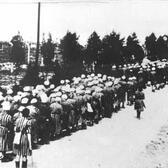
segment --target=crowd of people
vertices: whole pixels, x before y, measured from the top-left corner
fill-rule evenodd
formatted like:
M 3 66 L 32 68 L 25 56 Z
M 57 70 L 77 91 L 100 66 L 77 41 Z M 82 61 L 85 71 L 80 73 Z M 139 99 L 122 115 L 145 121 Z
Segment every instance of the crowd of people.
M 11 73 L 16 69 L 15 65 L 11 62 L 7 62 L 3 63 L 0 63 L 0 71 L 10 71 Z
M 38 144 L 48 144 L 50 140 L 54 140 L 78 130 L 79 129 L 87 129 L 88 126 L 92 126 L 99 123 L 99 121 L 106 117 L 111 118 L 113 113 L 117 113 L 121 108 L 125 108 L 128 105 L 134 105 L 134 107 L 137 112 L 137 118 L 140 119 L 141 112 L 143 111 L 145 106 L 144 102 L 145 96 L 142 90 L 149 86 L 150 86 L 152 91 L 163 88 L 167 84 L 168 78 L 168 64 L 166 60 L 162 60 L 145 65 L 135 64 L 131 64 L 115 67 L 117 66 L 112 66 L 111 75 L 99 74 L 83 74 L 79 77 L 75 77 L 70 80 L 67 79 L 61 80 L 58 86 L 51 82 L 53 77 L 50 75 L 45 76 L 40 75 L 41 79 L 38 85 L 34 86 L 24 86 L 16 85 L 8 87 L 6 86 L 0 87 L 0 103 L 1 107 L 0 114 L 0 157 L 2 161 L 7 160 L 6 153 L 8 151 L 12 151 L 16 156 L 15 158 L 16 168 L 19 168 L 21 164 L 23 168 L 27 168 L 27 156 L 32 154 L 32 149 Z

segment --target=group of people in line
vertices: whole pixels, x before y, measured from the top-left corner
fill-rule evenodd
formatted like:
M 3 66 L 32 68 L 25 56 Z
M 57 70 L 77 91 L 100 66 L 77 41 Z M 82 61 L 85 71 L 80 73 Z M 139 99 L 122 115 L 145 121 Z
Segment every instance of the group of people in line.
M 75 77 L 70 80 L 66 79 L 60 81 L 60 85 L 58 86 L 51 82 L 51 76 L 49 75 L 42 78 L 38 85 L 34 86 L 24 86 L 16 85 L 9 87 L 0 87 L 0 103 L 1 107 L 0 114 L 0 157 L 3 162 L 7 159 L 7 151 L 12 151 L 15 156 L 15 162 L 16 168 L 27 168 L 27 157 L 32 154 L 32 149 L 39 144 L 48 144 L 52 140 L 57 139 L 64 135 L 68 135 L 79 129 L 85 129 L 89 126 L 92 126 L 99 123 L 99 121 L 106 117 L 111 118 L 113 113 L 117 113 L 121 108 L 125 108 L 126 105 L 134 105 L 134 107 L 137 112 L 137 118 L 141 119 L 141 112 L 144 111 L 145 106 L 144 102 L 145 96 L 142 90 L 151 85 L 153 91 L 162 88 L 166 85 L 168 77 L 167 76 L 167 61 L 163 61 L 143 66 L 138 64 L 125 65 L 121 67 L 112 66 L 112 73 L 109 75 L 102 75 L 101 73 L 95 74 L 83 74 L 79 77 Z M 114 72 L 121 75 L 115 77 Z

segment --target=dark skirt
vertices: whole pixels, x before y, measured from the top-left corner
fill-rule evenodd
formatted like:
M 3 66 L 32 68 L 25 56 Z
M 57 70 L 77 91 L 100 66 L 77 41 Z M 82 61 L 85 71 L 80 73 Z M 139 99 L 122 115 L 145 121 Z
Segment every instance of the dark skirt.
M 30 156 L 31 155 L 30 150 L 28 136 L 26 133 L 21 135 L 20 144 L 18 145 L 14 144 L 13 149 L 14 154 L 21 156 L 24 156 L 22 157 L 26 156 Z
M 140 112 L 144 111 L 144 105 L 143 100 L 137 99 L 139 100 L 135 100 L 135 102 L 134 109 L 140 111 Z
M 94 112 L 88 112 L 87 110 L 86 115 L 86 119 L 90 121 L 93 121 L 94 120 L 94 116 L 95 116 Z

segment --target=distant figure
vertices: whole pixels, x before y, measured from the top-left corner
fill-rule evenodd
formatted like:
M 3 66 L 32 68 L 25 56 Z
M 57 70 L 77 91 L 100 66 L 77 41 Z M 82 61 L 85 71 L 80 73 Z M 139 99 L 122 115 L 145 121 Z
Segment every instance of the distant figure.
M 152 92 L 155 92 L 156 88 L 156 68 L 154 67 L 152 67 L 151 72 L 151 76 L 150 77 L 152 88 Z
M 144 93 L 143 93 L 141 88 L 137 89 L 137 91 L 135 93 L 135 101 L 134 108 L 137 112 L 137 118 L 140 119 L 141 112 L 145 110 L 143 109 L 146 108 L 143 99 L 144 101 L 145 97 Z

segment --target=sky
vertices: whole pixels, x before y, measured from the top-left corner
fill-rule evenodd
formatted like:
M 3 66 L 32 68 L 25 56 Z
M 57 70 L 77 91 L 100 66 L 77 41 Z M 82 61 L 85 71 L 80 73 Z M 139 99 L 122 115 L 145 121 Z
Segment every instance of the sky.
M 48 37 L 48 33 L 51 33 L 54 41 L 58 41 L 65 35 L 68 30 L 72 32 L 76 32 L 79 37 L 79 41 L 82 45 L 86 44 L 88 38 L 93 31 L 96 31 L 101 38 L 105 35 L 113 31 L 113 30 L 121 34 L 121 37 L 126 37 L 135 31 L 141 43 L 143 43 L 146 36 L 151 34 L 153 31 L 157 36 L 165 34 L 168 34 L 168 1 L 164 0 L 96 0 L 61 0 L 41 0 L 41 11 L 40 34 L 40 41 L 42 41 L 42 36 L 44 32 L 46 38 Z M 19 31 L 25 41 L 31 41 L 36 42 L 37 34 L 37 8 L 38 10 L 37 1 L 39 0 L 5 0 L 0 0 L 0 41 L 11 41 L 12 36 L 16 35 Z

